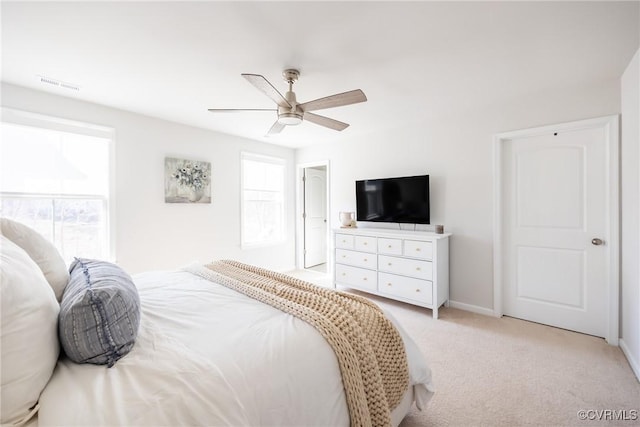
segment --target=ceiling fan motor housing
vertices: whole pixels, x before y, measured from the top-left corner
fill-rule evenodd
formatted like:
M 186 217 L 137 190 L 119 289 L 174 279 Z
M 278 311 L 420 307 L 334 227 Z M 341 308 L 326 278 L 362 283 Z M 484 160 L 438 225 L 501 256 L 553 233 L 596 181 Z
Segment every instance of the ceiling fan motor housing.
M 297 125 L 301 123 L 303 119 L 303 112 L 298 106 L 296 99 L 295 93 L 289 90 L 285 95 L 286 99 L 292 107 L 278 105 L 278 123 L 285 125 Z

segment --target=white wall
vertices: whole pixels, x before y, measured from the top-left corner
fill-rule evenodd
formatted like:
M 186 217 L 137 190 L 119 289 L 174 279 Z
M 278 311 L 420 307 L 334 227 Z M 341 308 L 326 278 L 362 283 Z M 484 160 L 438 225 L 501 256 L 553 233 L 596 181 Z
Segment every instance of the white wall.
M 452 116 L 435 119 L 425 118 L 423 122 L 409 123 L 401 129 L 390 130 L 385 133 L 360 137 L 338 144 L 312 146 L 296 151 L 296 163 L 303 163 L 329 159 L 331 175 L 331 226 L 338 227 L 338 211 L 355 211 L 354 180 L 428 173 L 430 177 L 431 197 L 431 224 L 445 224 L 445 230 L 454 233 L 450 245 L 450 293 L 452 301 L 473 306 L 483 312 L 491 312 L 493 308 L 492 231 L 492 138 L 495 133 L 620 113 L 620 97 L 619 80 L 613 80 L 589 86 L 531 94 L 500 105 L 488 105 L 481 109 L 462 111 Z
M 621 203 L 621 337 L 620 344 L 637 376 L 640 380 L 640 84 L 640 49 L 630 63 L 621 79 Z
M 116 261 L 132 274 L 146 270 L 178 268 L 194 261 L 204 262 L 220 258 L 230 258 L 274 269 L 290 269 L 295 265 L 294 210 L 294 154 L 293 150 L 166 121 L 90 103 L 2 83 L 2 106 L 111 127 L 116 131 Z M 288 183 L 286 195 L 289 202 L 287 220 L 287 239 L 282 245 L 246 250 L 240 248 L 240 151 L 246 151 L 279 157 L 286 160 Z M 164 160 L 165 156 L 207 161 L 212 163 L 212 204 L 165 204 L 164 199 Z

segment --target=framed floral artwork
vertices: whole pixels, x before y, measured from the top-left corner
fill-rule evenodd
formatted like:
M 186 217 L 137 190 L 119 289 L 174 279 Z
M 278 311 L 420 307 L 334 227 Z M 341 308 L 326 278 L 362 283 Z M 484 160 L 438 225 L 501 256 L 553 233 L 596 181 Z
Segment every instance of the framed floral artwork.
M 209 162 L 165 157 L 165 203 L 211 203 L 211 163 Z

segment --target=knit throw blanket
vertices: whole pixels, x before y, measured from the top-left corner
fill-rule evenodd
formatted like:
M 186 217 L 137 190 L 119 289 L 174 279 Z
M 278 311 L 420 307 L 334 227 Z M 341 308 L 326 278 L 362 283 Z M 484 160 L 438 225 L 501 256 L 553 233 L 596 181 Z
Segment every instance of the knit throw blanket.
M 407 359 L 401 336 L 392 324 L 375 304 L 362 297 L 317 286 L 283 274 L 233 261 L 224 260 L 214 262 L 203 267 L 193 267 L 188 271 L 225 286 L 302 319 L 317 329 L 332 347 L 338 360 L 350 415 L 351 426 L 391 426 L 390 412 L 400 403 L 409 382 Z

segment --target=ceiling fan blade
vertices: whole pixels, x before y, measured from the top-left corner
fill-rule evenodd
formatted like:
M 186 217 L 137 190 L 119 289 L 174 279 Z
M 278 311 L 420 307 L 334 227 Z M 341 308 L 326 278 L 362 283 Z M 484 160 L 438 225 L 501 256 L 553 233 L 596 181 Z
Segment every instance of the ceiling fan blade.
M 279 133 L 284 129 L 285 125 L 282 124 L 277 121 L 276 121 L 268 131 L 266 136 L 274 135 Z
M 347 128 L 349 124 L 323 116 L 308 112 L 305 112 L 303 118 L 304 120 L 309 121 L 318 125 L 326 127 L 334 130 L 341 131 Z
M 347 105 L 363 102 L 368 100 L 362 90 L 358 89 L 321 98 L 300 104 L 299 107 L 304 111 L 311 111 Z
M 211 108 L 207 111 L 219 113 L 217 112 L 224 113 L 234 112 L 251 111 L 266 111 L 273 112 L 278 110 L 276 109 L 217 109 Z
M 282 95 L 266 78 L 261 75 L 253 74 L 241 74 L 244 78 L 274 101 L 279 106 L 291 108 L 291 105 Z

